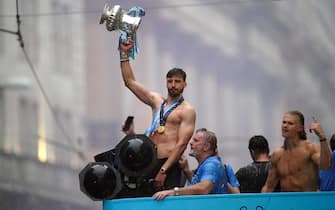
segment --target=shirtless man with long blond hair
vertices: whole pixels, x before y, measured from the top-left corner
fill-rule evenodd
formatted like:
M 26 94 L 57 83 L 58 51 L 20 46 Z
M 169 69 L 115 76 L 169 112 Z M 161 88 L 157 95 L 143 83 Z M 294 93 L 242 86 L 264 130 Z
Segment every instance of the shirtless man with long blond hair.
M 295 192 L 318 191 L 318 179 L 319 169 L 328 169 L 331 165 L 331 158 L 330 149 L 326 139 L 325 134 L 318 121 L 313 116 L 313 121 L 310 126 L 310 131 L 315 133 L 319 139 L 319 144 L 313 142 L 307 139 L 304 124 L 304 117 L 302 113 L 298 111 L 291 111 L 284 114 L 281 127 L 282 135 L 284 138 L 284 142 L 282 146 L 275 150 L 271 156 L 271 165 L 266 182 L 262 189 L 262 192 L 272 192 L 279 181 L 280 183 L 280 190 L 284 192 Z

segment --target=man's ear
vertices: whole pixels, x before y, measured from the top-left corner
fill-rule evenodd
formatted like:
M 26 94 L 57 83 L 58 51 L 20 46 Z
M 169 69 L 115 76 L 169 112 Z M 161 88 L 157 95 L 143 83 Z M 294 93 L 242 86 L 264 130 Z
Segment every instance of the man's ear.
M 202 149 L 206 152 L 210 150 L 210 145 L 207 141 L 204 145 L 204 149 Z
M 254 151 L 255 150 L 249 149 L 250 155 L 254 161 L 255 156 Z

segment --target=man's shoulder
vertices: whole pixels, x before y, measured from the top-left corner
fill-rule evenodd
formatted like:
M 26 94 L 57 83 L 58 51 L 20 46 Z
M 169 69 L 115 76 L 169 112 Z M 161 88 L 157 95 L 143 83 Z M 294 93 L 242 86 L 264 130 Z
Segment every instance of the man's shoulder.
M 272 154 L 272 156 L 275 155 L 279 155 L 285 152 L 285 148 L 283 145 L 275 149 L 274 150 Z
M 221 161 L 219 159 L 212 156 L 212 157 L 206 159 L 203 163 L 201 167 L 201 173 L 208 174 L 216 173 L 220 176 L 223 176 L 223 169 Z
M 304 140 L 301 140 L 300 142 L 300 146 L 306 150 L 304 151 L 308 151 L 313 153 L 319 150 L 320 145 L 308 139 Z
M 249 164 L 242 167 L 238 169 L 237 173 L 243 173 L 247 172 L 251 170 L 253 170 L 258 167 L 256 163 L 252 162 L 253 163 L 249 163 Z
M 196 112 L 194 107 L 189 103 L 184 101 L 179 107 L 180 111 L 181 111 L 181 115 L 187 117 L 192 117 L 189 119 L 193 118 L 192 119 L 196 117 Z
M 185 101 L 181 104 L 180 108 L 181 107 L 186 110 L 195 111 L 195 109 L 189 102 Z
M 311 140 L 307 139 L 306 140 L 302 140 L 301 142 L 306 145 L 309 146 L 314 146 L 319 145 Z
M 221 163 L 221 161 L 219 157 L 215 156 L 210 156 L 206 158 L 205 161 L 206 162 L 216 162 Z
M 254 162 L 249 164 L 245 166 L 240 168 L 237 173 L 238 174 L 241 176 L 243 175 L 248 176 L 255 175 L 261 172 L 261 173 L 265 173 L 267 171 L 271 164 L 270 161 L 265 161 L 263 162 Z
M 203 165 L 209 166 L 209 165 L 217 167 L 222 167 L 222 163 L 219 158 L 218 158 L 215 156 L 211 156 L 209 157 L 204 160 L 204 164 Z

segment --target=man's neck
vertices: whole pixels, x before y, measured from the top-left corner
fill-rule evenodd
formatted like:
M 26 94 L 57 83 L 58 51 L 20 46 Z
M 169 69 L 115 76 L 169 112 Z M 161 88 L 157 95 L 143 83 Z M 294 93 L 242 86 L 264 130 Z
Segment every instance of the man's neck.
M 301 140 L 299 137 L 294 137 L 290 138 L 286 138 L 284 141 L 284 148 L 286 149 L 290 149 L 294 148 L 298 145 Z
M 205 160 L 210 157 L 214 155 L 212 155 L 207 153 L 204 153 L 201 155 L 200 156 L 197 160 L 199 165 Z
M 169 96 L 167 98 L 167 103 L 165 104 L 169 105 L 173 103 L 182 97 L 182 95 L 180 95 L 175 97 Z
M 265 162 L 269 161 L 269 158 L 268 154 L 264 153 L 256 155 L 255 156 L 254 161 L 257 162 Z

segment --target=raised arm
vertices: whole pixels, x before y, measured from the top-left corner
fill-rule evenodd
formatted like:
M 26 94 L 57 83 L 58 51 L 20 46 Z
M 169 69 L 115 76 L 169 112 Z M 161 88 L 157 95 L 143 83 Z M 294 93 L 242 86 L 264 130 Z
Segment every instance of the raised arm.
M 310 130 L 314 132 L 318 137 L 320 142 L 320 148 L 319 148 L 314 145 L 315 146 L 314 153 L 312 156 L 313 161 L 318 165 L 319 165 L 320 169 L 325 170 L 329 169 L 331 167 L 331 163 L 332 159 L 331 156 L 331 152 L 326 138 L 323 130 L 321 127 L 320 123 L 313 117 L 313 121 L 311 125 Z
M 129 60 L 128 55 L 129 51 L 133 48 L 134 44 L 133 40 L 128 39 L 127 41 L 120 44 L 121 58 L 120 57 L 121 65 L 121 70 L 122 76 L 125 86 L 133 92 L 137 97 L 140 100 L 144 103 L 154 108 L 156 103 L 161 103 L 162 97 L 157 93 L 152 92 L 149 90 L 143 85 L 136 80 L 132 69 Z

